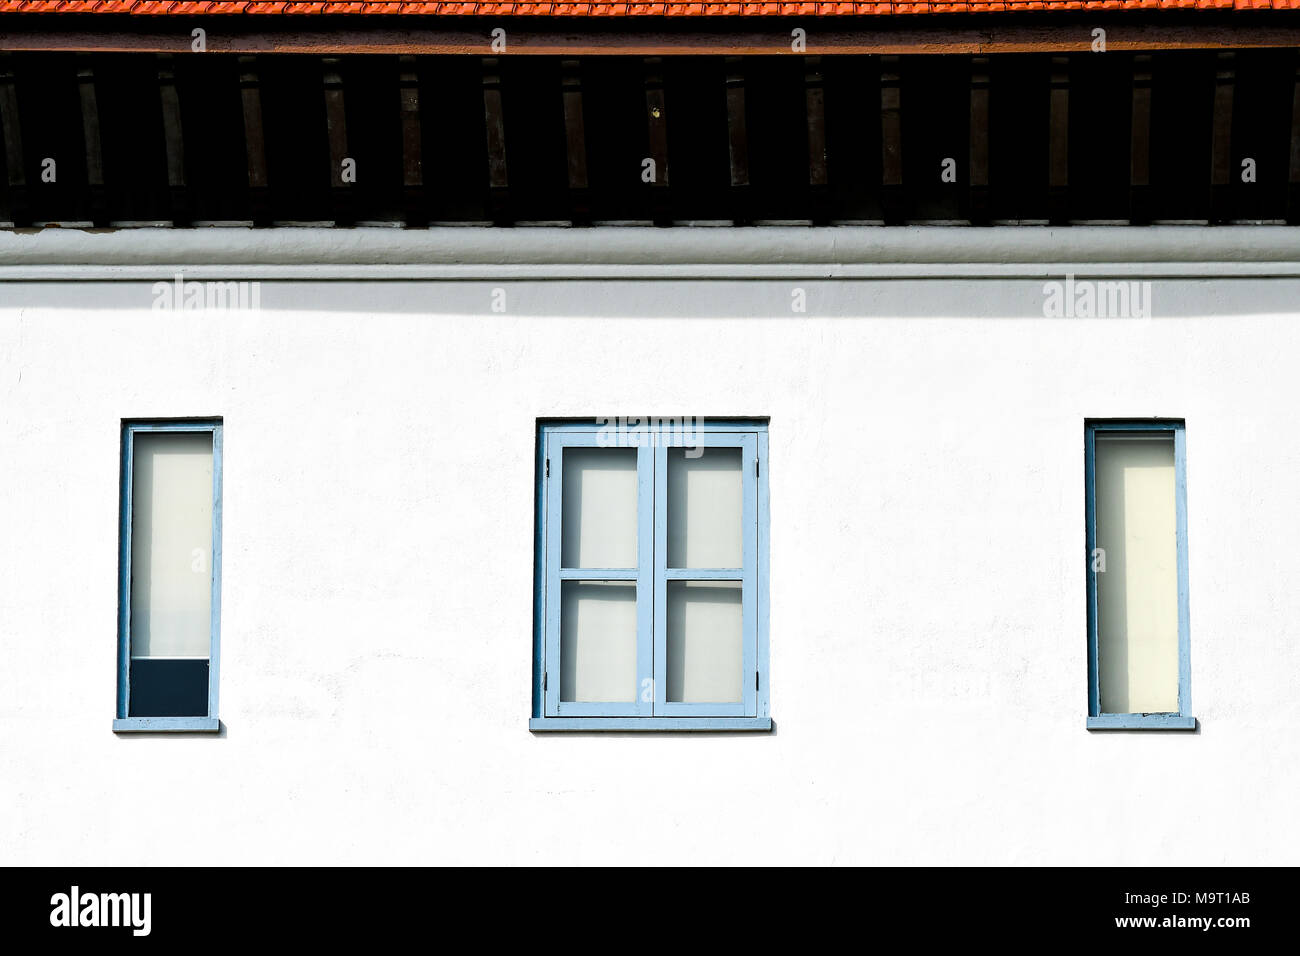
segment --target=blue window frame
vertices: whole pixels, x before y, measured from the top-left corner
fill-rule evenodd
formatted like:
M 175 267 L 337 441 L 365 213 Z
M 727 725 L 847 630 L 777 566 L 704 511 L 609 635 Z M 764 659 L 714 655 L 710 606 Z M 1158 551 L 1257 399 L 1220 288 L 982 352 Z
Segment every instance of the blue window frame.
M 218 715 L 222 490 L 222 423 L 218 420 L 123 421 L 121 436 L 118 647 L 118 678 L 115 732 L 217 732 L 220 727 Z
M 1087 421 L 1085 450 L 1088 628 L 1088 730 L 1193 730 L 1197 725 L 1191 709 L 1185 429 L 1182 421 L 1159 420 Z
M 768 544 L 767 425 L 759 422 L 706 422 L 690 419 L 598 419 L 593 422 L 539 425 L 532 730 L 770 730 L 767 667 L 767 550 Z

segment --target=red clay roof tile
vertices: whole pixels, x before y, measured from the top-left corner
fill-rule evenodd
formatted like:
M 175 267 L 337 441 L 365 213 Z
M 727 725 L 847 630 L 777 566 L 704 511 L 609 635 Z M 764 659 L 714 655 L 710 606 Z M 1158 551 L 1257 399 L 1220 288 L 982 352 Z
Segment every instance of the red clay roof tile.
M 154 15 L 241 14 L 379 14 L 584 17 L 589 16 L 649 16 L 674 17 L 725 16 L 815 16 L 1058 10 L 1235 9 L 1300 9 L 1300 0 L 915 0 L 774 0 L 661 0 L 655 3 L 624 0 L 587 0 L 583 2 L 464 2 L 460 0 L 241 0 L 0 0 L 0 13 L 84 13 Z

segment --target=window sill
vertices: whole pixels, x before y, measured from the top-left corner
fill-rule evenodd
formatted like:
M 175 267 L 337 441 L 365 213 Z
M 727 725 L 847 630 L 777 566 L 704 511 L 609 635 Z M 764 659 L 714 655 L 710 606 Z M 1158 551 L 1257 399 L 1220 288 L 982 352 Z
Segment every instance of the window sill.
M 630 732 L 653 731 L 747 731 L 766 732 L 772 729 L 771 717 L 532 717 L 529 722 L 529 730 L 535 732 L 594 732 L 613 731 Z
M 218 718 L 202 717 L 138 717 L 113 719 L 113 733 L 157 733 L 162 732 L 191 733 L 217 733 L 220 729 L 220 722 Z
M 1197 730 L 1197 717 L 1174 714 L 1106 714 L 1098 716 L 1088 716 L 1087 721 L 1087 730 Z

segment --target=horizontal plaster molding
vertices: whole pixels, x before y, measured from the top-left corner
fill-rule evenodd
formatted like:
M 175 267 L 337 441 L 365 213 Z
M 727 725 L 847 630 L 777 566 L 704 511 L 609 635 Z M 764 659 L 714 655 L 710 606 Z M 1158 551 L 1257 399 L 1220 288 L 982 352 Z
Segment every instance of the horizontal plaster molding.
M 1104 277 L 1300 277 L 1300 229 L 1282 226 L 1168 226 L 977 227 L 767 226 L 740 228 L 607 226 L 588 228 L 536 227 L 439 227 L 426 229 L 297 227 L 261 229 L 223 227 L 11 230 L 0 232 L 0 281 L 137 281 L 187 279 L 335 280 L 750 279 L 847 279 L 1044 278 L 1074 275 Z

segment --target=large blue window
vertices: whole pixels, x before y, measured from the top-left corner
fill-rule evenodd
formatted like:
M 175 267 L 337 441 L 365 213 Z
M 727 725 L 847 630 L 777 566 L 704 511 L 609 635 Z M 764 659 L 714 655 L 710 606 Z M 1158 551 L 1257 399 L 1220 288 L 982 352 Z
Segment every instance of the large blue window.
M 535 730 L 769 730 L 767 667 L 767 431 L 765 423 L 664 419 L 597 419 L 592 422 L 542 425 L 538 443 L 538 514 L 533 713 L 530 727 Z
M 1196 720 L 1191 711 L 1185 431 L 1183 422 L 1153 421 L 1098 421 L 1085 424 L 1088 620 L 1089 729 L 1196 729 Z
M 118 636 L 119 658 L 115 731 L 218 732 L 218 679 L 221 565 L 221 491 L 222 427 L 220 421 L 127 421 L 122 426 Z

